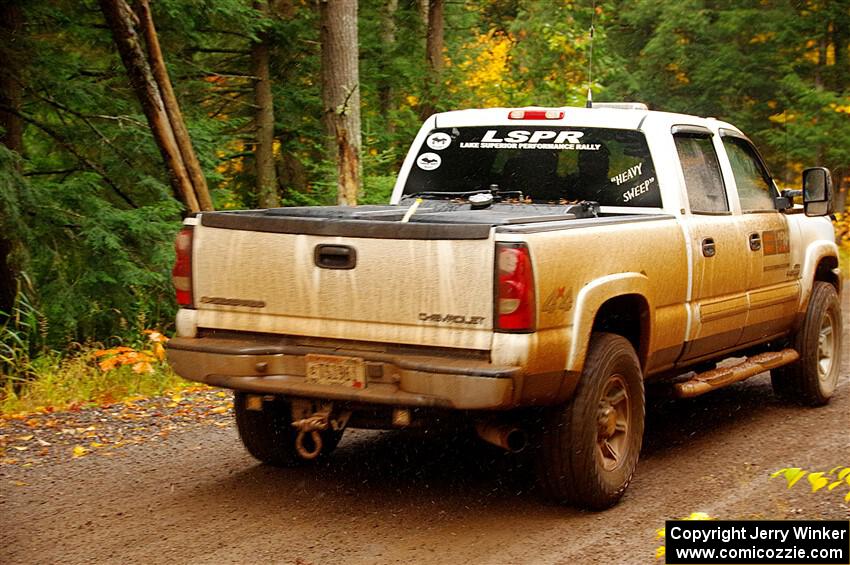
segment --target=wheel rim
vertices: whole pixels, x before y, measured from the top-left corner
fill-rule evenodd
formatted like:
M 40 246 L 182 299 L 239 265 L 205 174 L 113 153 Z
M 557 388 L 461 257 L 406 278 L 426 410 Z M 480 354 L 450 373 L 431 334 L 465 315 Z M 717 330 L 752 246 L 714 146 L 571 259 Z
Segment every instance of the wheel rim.
M 629 427 L 629 395 L 625 380 L 621 375 L 617 374 L 609 377 L 600 400 L 597 415 L 597 454 L 604 469 L 610 471 L 622 465 L 627 456 Z
M 835 354 L 835 342 L 836 338 L 835 331 L 835 323 L 831 312 L 828 312 L 823 318 L 818 336 L 818 346 L 817 361 L 818 377 L 821 382 L 826 383 L 830 380 L 830 375 L 834 360 Z

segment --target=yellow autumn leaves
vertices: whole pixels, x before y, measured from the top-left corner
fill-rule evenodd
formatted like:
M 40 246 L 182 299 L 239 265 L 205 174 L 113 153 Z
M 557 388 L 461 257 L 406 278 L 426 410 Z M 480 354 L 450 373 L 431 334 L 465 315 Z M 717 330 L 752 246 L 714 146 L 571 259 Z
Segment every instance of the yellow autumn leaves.
M 687 517 L 681 519 L 686 520 L 692 520 L 700 521 L 716 519 L 704 512 L 693 512 Z M 666 554 L 666 545 L 662 545 L 656 548 L 655 557 L 658 559 L 664 558 Z M 656 539 L 662 539 L 666 537 L 666 528 L 661 528 L 656 530 Z
M 843 467 L 837 466 L 827 472 L 809 472 L 800 468 L 794 467 L 781 469 L 771 474 L 771 479 L 783 476 L 787 483 L 787 488 L 789 489 L 799 482 L 803 477 L 806 477 L 812 493 L 825 488 L 829 491 L 833 491 L 840 486 L 844 486 L 850 489 L 850 466 Z M 850 490 L 848 490 L 844 497 L 845 502 L 850 503 Z
M 165 360 L 165 354 L 164 343 L 168 341 L 167 337 L 155 330 L 143 330 L 149 342 L 149 349 L 140 350 L 131 347 L 123 346 L 107 349 L 102 349 L 95 352 L 95 357 L 102 360 L 97 364 L 104 373 L 121 366 L 131 365 L 133 372 L 138 374 L 154 372 L 154 364 Z
M 836 240 L 838 244 L 847 248 L 850 249 L 850 210 L 842 212 L 836 212 L 834 215 L 834 220 L 833 222 L 836 234 Z
M 494 107 L 503 106 L 508 103 L 508 92 L 519 89 L 519 85 L 510 70 L 511 54 L 515 41 L 512 35 L 500 32 L 491 31 L 485 34 L 478 35 L 474 40 L 465 44 L 462 52 L 466 55 L 456 66 L 464 72 L 463 89 L 472 95 L 467 105 L 474 107 Z M 450 90 L 458 92 L 462 89 L 449 86 Z
M 771 479 L 782 477 L 786 480 L 788 490 L 805 477 L 813 493 L 825 488 L 829 491 L 834 491 L 840 487 L 846 487 L 850 489 L 850 466 L 837 466 L 826 472 L 810 472 L 798 467 L 784 468 L 769 475 Z M 716 519 L 704 512 L 694 512 L 683 520 L 711 520 Z M 663 559 L 666 554 L 666 545 L 660 545 L 656 550 L 655 555 L 656 559 Z M 656 529 L 656 539 L 663 539 L 666 535 L 665 528 Z M 844 502 L 850 503 L 850 490 L 844 496 Z

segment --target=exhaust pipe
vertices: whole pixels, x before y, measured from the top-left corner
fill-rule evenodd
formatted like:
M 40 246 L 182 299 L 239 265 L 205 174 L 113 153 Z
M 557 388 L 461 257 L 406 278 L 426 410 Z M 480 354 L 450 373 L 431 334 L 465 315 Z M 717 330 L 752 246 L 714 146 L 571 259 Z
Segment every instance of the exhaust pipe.
M 476 430 L 480 438 L 487 442 L 502 448 L 512 453 L 517 453 L 523 450 L 527 444 L 527 436 L 524 430 L 510 425 L 498 425 L 480 422 L 476 424 Z

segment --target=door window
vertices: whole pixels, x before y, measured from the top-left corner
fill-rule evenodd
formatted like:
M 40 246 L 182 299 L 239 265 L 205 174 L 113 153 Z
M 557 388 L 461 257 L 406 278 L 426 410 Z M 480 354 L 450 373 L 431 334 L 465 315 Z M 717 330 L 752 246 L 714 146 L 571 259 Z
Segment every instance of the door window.
M 686 189 L 692 213 L 709 213 L 728 212 L 729 208 L 722 175 L 710 134 L 676 133 L 674 138 L 685 181 Z
M 775 193 L 770 176 L 762 164 L 751 144 L 744 139 L 730 136 L 725 136 L 723 141 L 731 166 L 737 187 L 741 207 L 744 212 L 752 211 L 775 210 L 774 201 Z

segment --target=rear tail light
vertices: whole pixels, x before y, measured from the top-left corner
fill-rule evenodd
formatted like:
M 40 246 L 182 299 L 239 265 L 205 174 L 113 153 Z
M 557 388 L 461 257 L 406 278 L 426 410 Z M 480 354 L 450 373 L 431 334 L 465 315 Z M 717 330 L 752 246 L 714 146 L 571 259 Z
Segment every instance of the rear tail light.
M 192 281 L 192 249 L 193 229 L 190 227 L 184 227 L 177 235 L 175 241 L 176 258 L 172 273 L 172 279 L 176 294 L 176 298 L 178 305 L 189 308 L 193 308 Z
M 508 118 L 514 120 L 539 120 L 562 119 L 564 116 L 564 112 L 557 110 L 513 110 L 509 113 Z
M 496 290 L 495 313 L 496 327 L 497 331 L 518 332 L 529 332 L 534 331 L 535 323 L 535 297 L 533 271 L 529 250 L 525 244 L 498 243 L 496 247 Z

